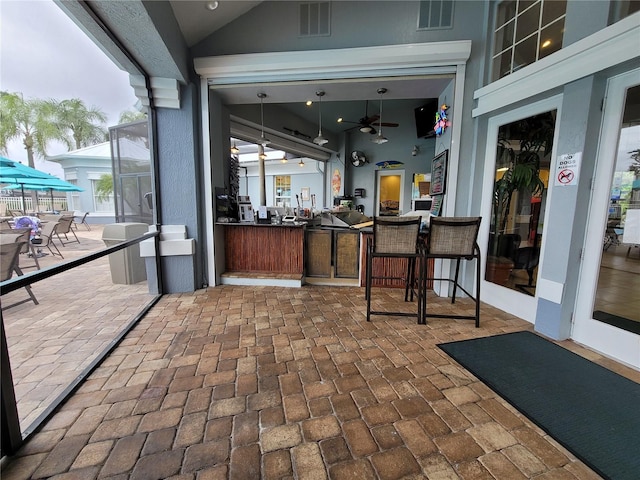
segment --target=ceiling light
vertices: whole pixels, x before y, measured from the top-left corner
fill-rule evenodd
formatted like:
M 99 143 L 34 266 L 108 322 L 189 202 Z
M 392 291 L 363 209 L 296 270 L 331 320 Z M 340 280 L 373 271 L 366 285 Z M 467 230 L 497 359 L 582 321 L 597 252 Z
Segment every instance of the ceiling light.
M 298 164 L 300 167 L 304 167 L 305 164 L 304 163 L 302 159 L 301 159 Z
M 387 88 L 380 88 L 376 91 L 380 96 L 380 106 L 379 127 L 378 134 L 371 140 L 373 143 L 380 144 L 387 143 L 388 139 L 382 135 L 382 115 L 383 107 L 382 96 L 387 92 Z
M 343 122 L 343 118 L 341 117 L 340 116 L 337 120 L 337 123 L 341 123 Z
M 288 162 L 288 160 L 286 156 L 286 153 L 284 153 L 282 159 L 280 160 L 283 164 Z
M 240 153 L 240 151 L 237 146 L 235 141 L 233 145 L 231 148 L 231 153 L 236 155 Z
M 306 102 L 306 106 L 311 106 L 313 104 L 312 100 L 307 100 Z
M 263 145 L 259 145 L 259 154 L 258 156 L 260 160 L 265 160 L 267 159 L 267 155 L 265 154 L 264 147 Z
M 372 132 L 373 128 L 371 126 L 367 125 L 363 126 L 358 130 L 363 133 L 368 133 Z
M 266 94 L 261 92 L 256 95 L 260 98 L 261 125 L 261 130 L 260 145 L 265 146 L 271 141 L 265 137 L 264 132 L 264 125 L 263 104 L 263 99 L 267 97 L 267 95 Z
M 219 2 L 217 1 L 208 1 L 206 2 L 205 3 L 205 8 L 208 10 L 212 11 L 218 8 L 219 4 Z
M 323 91 L 317 91 L 316 94 L 319 98 L 319 132 L 317 137 L 313 139 L 313 143 L 314 143 L 320 146 L 325 145 L 329 141 L 323 137 L 322 132 L 322 125 L 321 102 L 322 98 L 326 93 Z

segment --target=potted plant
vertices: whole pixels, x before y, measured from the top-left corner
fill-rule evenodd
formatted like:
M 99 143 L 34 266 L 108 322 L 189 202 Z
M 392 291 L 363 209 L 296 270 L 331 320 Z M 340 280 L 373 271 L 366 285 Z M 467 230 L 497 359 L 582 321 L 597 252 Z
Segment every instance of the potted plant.
M 545 187 L 539 175 L 541 159 L 550 153 L 552 148 L 555 116 L 551 113 L 545 113 L 524 119 L 501 127 L 498 136 L 496 166 L 504 174 L 494 182 L 492 205 L 492 219 L 487 262 L 486 279 L 494 283 L 505 285 L 514 266 L 512 255 L 519 245 L 513 245 L 514 235 L 509 235 L 507 223 L 515 191 L 528 196 L 540 195 Z

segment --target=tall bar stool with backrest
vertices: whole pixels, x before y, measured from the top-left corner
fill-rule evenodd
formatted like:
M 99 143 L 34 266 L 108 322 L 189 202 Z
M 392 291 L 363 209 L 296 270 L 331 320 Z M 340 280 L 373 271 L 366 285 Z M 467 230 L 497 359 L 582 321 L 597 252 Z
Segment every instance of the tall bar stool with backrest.
M 422 277 L 424 272 L 422 250 L 419 240 L 421 217 L 374 217 L 373 228 L 373 237 L 368 239 L 366 261 L 366 278 L 367 322 L 372 315 L 407 316 L 416 316 L 420 324 L 423 320 L 422 299 L 424 292 L 424 284 Z M 405 302 L 409 300 L 409 293 L 412 302 L 417 288 L 418 308 L 417 314 L 404 312 L 376 311 L 371 310 L 372 281 L 376 279 L 397 280 L 404 280 L 405 286 Z M 406 276 L 401 277 L 393 276 L 373 275 L 373 262 L 375 258 L 382 259 L 407 259 Z M 420 264 L 416 271 L 416 263 Z
M 425 284 L 428 280 L 441 281 L 446 281 L 453 284 L 452 298 L 451 303 L 455 303 L 457 289 L 461 290 L 475 302 L 475 315 L 431 314 L 427 312 L 426 294 L 423 298 L 424 303 L 423 308 L 425 317 L 440 318 L 474 319 L 476 327 L 479 327 L 480 317 L 480 251 L 477 240 L 481 217 L 431 217 L 429 233 L 427 238 L 425 255 L 426 259 L 448 259 L 456 261 L 454 279 L 442 277 L 438 278 L 423 276 Z M 470 261 L 476 260 L 476 271 L 475 280 L 476 286 L 475 297 L 462 287 L 458 282 L 461 260 Z

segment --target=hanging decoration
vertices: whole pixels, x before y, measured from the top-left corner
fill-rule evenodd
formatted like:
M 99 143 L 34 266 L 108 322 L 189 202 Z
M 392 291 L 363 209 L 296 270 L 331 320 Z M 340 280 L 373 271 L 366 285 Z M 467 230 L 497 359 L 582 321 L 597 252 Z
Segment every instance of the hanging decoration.
M 334 196 L 338 196 L 340 192 L 341 188 L 341 177 L 339 169 L 335 169 L 331 180 L 332 192 Z
M 437 136 L 441 136 L 446 130 L 450 125 L 449 119 L 448 121 L 447 111 L 450 107 L 443 103 L 439 111 L 435 115 L 435 123 L 434 130 Z

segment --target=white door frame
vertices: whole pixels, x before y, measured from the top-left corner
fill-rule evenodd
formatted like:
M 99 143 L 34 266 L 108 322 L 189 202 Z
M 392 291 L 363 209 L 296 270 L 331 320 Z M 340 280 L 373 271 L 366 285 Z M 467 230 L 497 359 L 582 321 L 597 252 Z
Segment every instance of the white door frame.
M 603 245 L 603 240 L 608 214 L 610 191 L 616 160 L 620 129 L 625 102 L 627 88 L 640 84 L 640 68 L 608 79 L 603 114 L 604 119 L 596 159 L 594 178 L 599 180 L 593 182 L 585 239 L 583 259 L 578 281 L 572 336 L 574 341 L 587 345 L 604 354 L 636 368 L 640 368 L 640 335 L 634 334 L 593 319 L 593 313 Z
M 295 81 L 341 80 L 352 81 L 358 79 L 402 76 L 406 77 L 439 74 L 454 74 L 455 107 L 457 112 L 464 112 L 464 90 L 466 63 L 471 53 L 471 40 L 455 41 L 435 42 L 324 50 L 257 53 L 198 58 L 194 58 L 194 69 L 200 77 L 201 111 L 203 134 L 202 152 L 204 163 L 204 191 L 207 199 L 213 198 L 209 110 L 209 85 L 226 85 Z M 218 285 L 223 260 L 216 259 L 213 208 L 207 200 L 205 222 L 206 234 L 207 272 L 210 285 Z M 463 114 L 452 115 L 451 137 L 449 163 L 449 178 L 457 178 Z M 448 182 L 448 197 L 452 200 L 445 203 L 445 215 L 453 214 L 455 210 L 456 182 Z
M 534 324 L 540 288 L 536 288 L 536 296 L 530 296 L 517 291 L 485 280 L 487 249 L 490 230 L 493 188 L 494 184 L 498 131 L 500 126 L 525 118 L 553 110 L 557 110 L 553 149 L 552 150 L 550 171 L 553 171 L 556 151 L 561 113 L 562 95 L 557 95 L 547 99 L 524 106 L 490 118 L 488 122 L 487 141 L 485 153 L 486 160 L 484 169 L 481 210 L 483 219 L 477 240 L 484 260 L 481 266 L 481 281 L 482 301 Z M 543 235 L 538 272 L 542 272 L 546 240 L 548 236 Z M 552 186 L 550 181 L 547 192 L 546 205 L 551 205 Z M 550 208 L 546 208 L 544 221 L 546 225 Z M 536 280 L 536 286 L 541 283 Z

